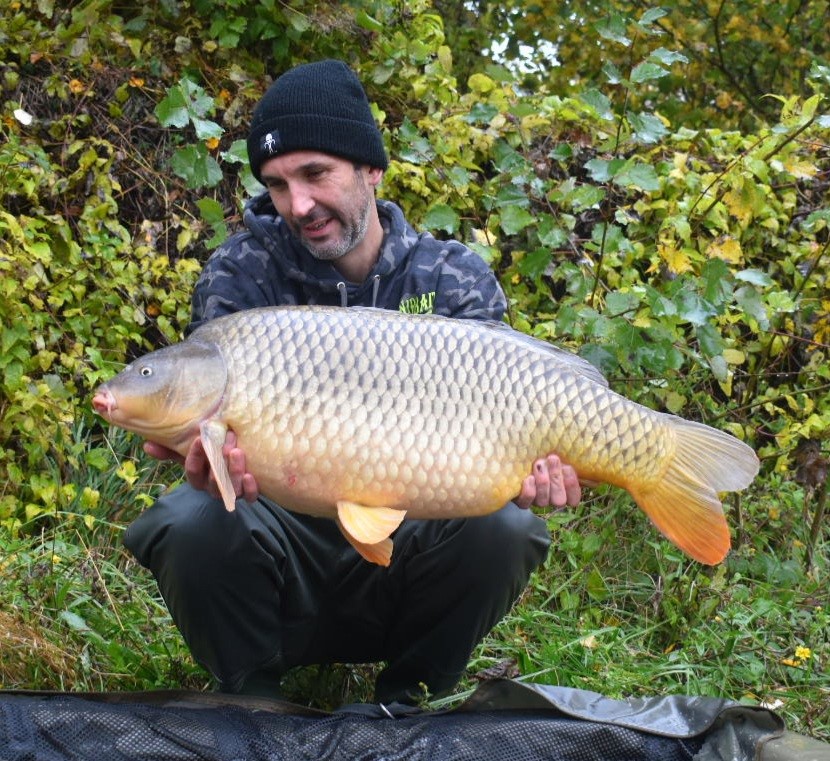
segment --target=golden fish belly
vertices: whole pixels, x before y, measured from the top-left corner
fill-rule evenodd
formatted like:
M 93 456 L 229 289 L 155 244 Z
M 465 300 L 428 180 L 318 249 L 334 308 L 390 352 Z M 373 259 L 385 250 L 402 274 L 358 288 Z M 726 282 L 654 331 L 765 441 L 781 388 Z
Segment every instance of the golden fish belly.
M 221 345 L 228 366 L 229 384 L 223 419 L 236 433 L 263 494 L 290 509 L 333 518 L 337 500 L 404 509 L 415 519 L 484 514 L 496 510 L 516 495 L 535 458 L 552 451 L 577 464 L 583 476 L 623 484 L 634 453 L 645 471 L 659 472 L 665 448 L 656 432 L 660 416 L 623 399 L 601 385 L 553 362 L 548 354 L 502 338 L 498 331 L 477 331 L 475 341 L 467 341 L 467 323 L 425 322 L 414 331 L 409 320 L 384 318 L 383 332 L 375 331 L 364 316 L 351 320 L 349 310 L 323 322 L 302 311 L 284 315 L 278 329 L 268 325 L 274 313 L 251 317 L 223 335 Z

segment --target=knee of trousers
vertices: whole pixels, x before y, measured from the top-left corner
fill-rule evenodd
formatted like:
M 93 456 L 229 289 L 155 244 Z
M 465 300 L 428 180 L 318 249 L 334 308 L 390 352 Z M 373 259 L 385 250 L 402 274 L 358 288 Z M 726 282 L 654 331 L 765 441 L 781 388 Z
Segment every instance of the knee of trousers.
M 453 550 L 457 553 L 455 561 L 456 569 L 465 568 L 472 579 L 479 583 L 488 578 L 495 584 L 517 582 L 524 583 L 534 569 L 545 560 L 551 541 L 550 534 L 545 522 L 530 511 L 520 508 L 509 502 L 504 508 L 488 516 L 467 519 Z
M 198 576 L 218 570 L 225 558 L 250 541 L 250 529 L 237 513 L 227 513 L 222 502 L 201 491 L 183 485 L 160 498 L 152 507 L 140 514 L 125 532 L 124 543 L 140 563 L 155 573 L 162 567 L 171 570 L 175 568 L 188 575 Z

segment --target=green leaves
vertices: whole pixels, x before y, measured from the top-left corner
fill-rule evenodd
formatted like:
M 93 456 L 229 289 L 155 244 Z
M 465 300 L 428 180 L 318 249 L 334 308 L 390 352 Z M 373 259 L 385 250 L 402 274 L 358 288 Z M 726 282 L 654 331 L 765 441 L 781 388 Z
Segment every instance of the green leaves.
M 218 124 L 205 118 L 214 112 L 214 100 L 205 93 L 204 89 L 185 76 L 167 91 L 166 97 L 159 102 L 154 110 L 162 126 L 183 128 L 192 122 L 198 139 L 203 139 L 222 136 L 223 130 Z
M 166 97 L 157 105 L 154 111 L 162 126 L 181 128 L 192 125 L 197 139 L 210 143 L 218 141 L 224 132 L 223 128 L 215 122 L 204 117 L 213 114 L 215 107 L 214 100 L 205 93 L 204 89 L 185 77 L 168 90 Z M 216 159 L 211 156 L 205 143 L 181 146 L 176 150 L 171 160 L 171 167 L 175 174 L 185 180 L 189 188 L 213 187 L 222 180 L 222 171 Z

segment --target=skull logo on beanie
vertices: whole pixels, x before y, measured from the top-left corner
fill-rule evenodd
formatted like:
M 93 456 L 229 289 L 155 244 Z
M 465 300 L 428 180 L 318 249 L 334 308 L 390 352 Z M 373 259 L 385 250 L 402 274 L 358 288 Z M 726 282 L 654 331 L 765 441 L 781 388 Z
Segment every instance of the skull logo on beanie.
M 261 181 L 261 167 L 269 158 L 298 150 L 315 150 L 386 170 L 388 162 L 381 134 L 374 120 L 365 91 L 355 73 L 342 61 L 326 60 L 298 66 L 282 74 L 271 86 L 255 108 L 247 144 L 250 166 L 255 177 Z

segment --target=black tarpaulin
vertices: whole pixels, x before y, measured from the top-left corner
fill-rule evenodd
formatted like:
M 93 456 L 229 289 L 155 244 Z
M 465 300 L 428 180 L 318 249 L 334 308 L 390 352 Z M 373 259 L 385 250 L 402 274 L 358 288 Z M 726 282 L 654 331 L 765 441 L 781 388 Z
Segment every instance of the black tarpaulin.
M 190 692 L 113 693 L 91 694 L 0 692 L 0 761 L 52 761 L 98 759 L 110 761 L 221 760 L 402 760 L 538 761 L 551 758 L 560 761 L 682 761 L 686 759 L 697 761 L 830 761 L 830 746 L 787 732 L 781 719 L 771 712 L 714 698 L 679 696 L 615 700 L 584 690 L 496 680 L 484 684 L 460 707 L 446 711 L 417 711 L 398 706 L 352 705 L 328 714 L 279 701 Z

